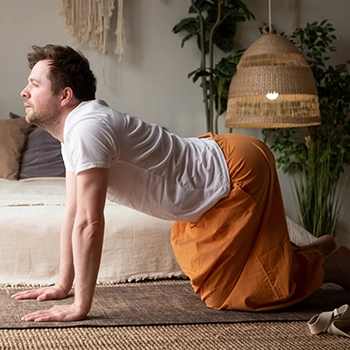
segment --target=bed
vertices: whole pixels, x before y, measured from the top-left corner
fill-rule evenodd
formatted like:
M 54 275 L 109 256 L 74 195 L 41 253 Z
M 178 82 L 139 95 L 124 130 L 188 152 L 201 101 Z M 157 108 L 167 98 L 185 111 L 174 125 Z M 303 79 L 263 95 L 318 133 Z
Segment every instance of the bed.
M 58 276 L 59 254 L 59 240 L 60 224 L 65 202 L 65 178 L 53 178 L 37 178 L 15 181 L 0 179 L 0 283 L 12 284 L 37 284 L 42 285 L 54 283 Z M 184 275 L 176 261 L 170 244 L 171 222 L 153 218 L 120 205 L 107 202 L 105 209 L 106 227 L 102 259 L 98 282 L 103 283 L 109 283 L 144 279 L 149 278 L 163 278 Z
M 0 262 L 0 285 L 48 285 L 56 282 L 58 278 L 59 258 L 59 239 L 60 225 L 65 203 L 65 186 L 64 169 L 59 142 L 43 130 L 28 125 L 21 117 L 11 114 L 9 119 L 0 120 Z M 112 283 L 174 277 L 185 277 L 175 258 L 170 242 L 172 222 L 161 220 L 135 211 L 129 208 L 108 201 L 105 208 L 106 226 L 101 265 L 98 277 L 98 283 Z M 314 238 L 298 225 L 288 219 L 289 232 L 293 241 L 298 244 L 310 243 Z

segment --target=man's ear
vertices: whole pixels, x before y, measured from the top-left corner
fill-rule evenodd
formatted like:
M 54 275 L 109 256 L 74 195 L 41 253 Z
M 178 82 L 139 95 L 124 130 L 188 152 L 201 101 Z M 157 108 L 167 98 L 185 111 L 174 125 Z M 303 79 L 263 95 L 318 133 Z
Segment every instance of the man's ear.
M 74 94 L 71 88 L 69 87 L 67 87 L 62 90 L 61 99 L 61 103 L 62 107 L 65 106 L 67 106 L 73 99 L 74 101 Z

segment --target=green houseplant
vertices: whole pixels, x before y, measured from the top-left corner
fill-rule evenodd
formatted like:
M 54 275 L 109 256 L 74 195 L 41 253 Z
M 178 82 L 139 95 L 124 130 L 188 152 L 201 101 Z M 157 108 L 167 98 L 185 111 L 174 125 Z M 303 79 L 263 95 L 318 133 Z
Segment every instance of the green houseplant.
M 218 117 L 226 110 L 229 86 L 232 77 L 235 73 L 236 66 L 243 51 L 232 54 L 237 27 L 237 23 L 254 18 L 253 14 L 249 11 L 246 5 L 240 0 L 191 0 L 191 5 L 189 8 L 190 17 L 184 18 L 172 29 L 174 33 L 186 32 L 186 36 L 182 40 L 182 48 L 186 41 L 194 37 L 201 53 L 200 60 L 200 67 L 188 75 L 195 83 L 199 79 L 201 83 L 206 120 L 207 131 L 213 131 L 218 132 Z M 214 56 L 215 47 L 225 54 L 231 53 L 227 57 L 223 57 L 218 63 L 215 63 Z M 214 110 L 215 108 L 216 114 L 214 119 Z
M 337 65 L 326 65 L 329 58 L 328 54 L 336 49 L 331 45 L 337 39 L 334 33 L 334 27 L 326 21 L 309 23 L 303 28 L 297 28 L 288 38 L 301 50 L 314 74 L 318 91 L 322 125 L 306 128 L 284 129 L 263 129 L 264 140 L 270 143 L 271 149 L 277 153 L 277 165 L 283 172 L 292 174 L 301 225 L 317 237 L 327 234 L 335 236 L 341 220 L 343 199 L 341 195 L 340 180 L 346 166 L 350 164 L 350 121 L 349 117 L 350 105 L 350 85 L 349 60 Z

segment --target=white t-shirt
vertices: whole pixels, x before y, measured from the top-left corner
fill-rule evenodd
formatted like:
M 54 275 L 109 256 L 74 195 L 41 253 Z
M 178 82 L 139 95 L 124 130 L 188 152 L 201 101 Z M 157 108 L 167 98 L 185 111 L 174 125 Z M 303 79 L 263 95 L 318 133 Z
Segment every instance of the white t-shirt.
M 164 219 L 178 221 L 195 222 L 220 199 L 228 195 L 230 188 L 230 180 L 224 155 L 216 142 L 208 138 L 182 138 L 166 131 L 157 125 L 145 123 L 139 118 L 115 111 L 97 100 L 83 102 L 70 113 L 66 120 L 64 130 L 64 144 L 62 144 L 62 154 L 66 169 L 76 174 L 87 169 L 98 167 L 110 168 L 110 175 L 107 196 L 110 200 L 124 205 L 147 214 Z

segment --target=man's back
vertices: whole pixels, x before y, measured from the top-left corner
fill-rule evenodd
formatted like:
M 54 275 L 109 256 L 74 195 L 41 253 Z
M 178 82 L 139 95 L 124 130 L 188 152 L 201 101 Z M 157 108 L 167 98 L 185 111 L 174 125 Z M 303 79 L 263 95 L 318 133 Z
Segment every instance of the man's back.
M 203 213 L 220 199 L 228 194 L 230 187 L 229 177 L 226 163 L 223 155 L 217 144 L 209 138 L 200 139 L 196 138 L 182 138 L 165 130 L 157 125 L 145 123 L 139 118 L 120 113 L 96 101 L 83 102 L 69 114 L 66 121 L 62 151 L 67 170 L 77 173 L 81 171 L 96 167 L 110 168 L 110 176 L 108 192 L 108 199 L 154 216 L 169 220 L 194 221 L 198 220 Z

